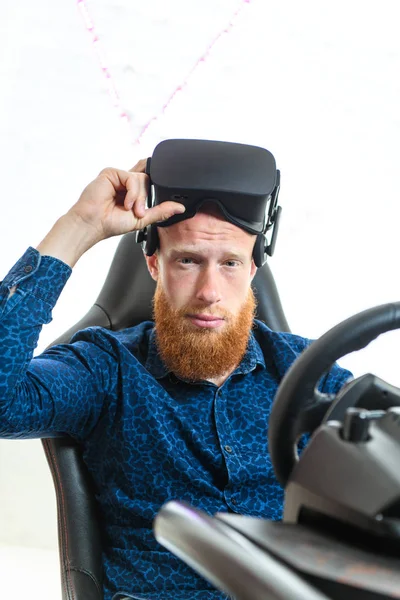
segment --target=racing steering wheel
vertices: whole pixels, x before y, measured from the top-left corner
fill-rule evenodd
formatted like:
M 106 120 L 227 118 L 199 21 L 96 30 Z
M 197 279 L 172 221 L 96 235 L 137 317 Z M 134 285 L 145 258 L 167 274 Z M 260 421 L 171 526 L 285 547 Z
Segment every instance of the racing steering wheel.
M 339 323 L 308 347 L 294 363 L 283 378 L 273 402 L 269 423 L 268 441 L 271 458 L 276 477 L 280 484 L 285 487 L 292 471 L 299 459 L 298 455 L 297 442 L 301 434 L 310 431 L 300 425 L 306 411 L 318 413 L 320 423 L 327 413 L 332 414 L 332 407 L 340 400 L 341 392 L 337 395 L 322 394 L 317 388 L 320 379 L 338 359 L 354 351 L 362 349 L 383 333 L 400 328 L 400 302 L 381 305 L 361 312 Z M 399 393 L 396 387 L 388 386 L 397 392 L 392 395 L 397 399 L 388 405 L 399 404 Z

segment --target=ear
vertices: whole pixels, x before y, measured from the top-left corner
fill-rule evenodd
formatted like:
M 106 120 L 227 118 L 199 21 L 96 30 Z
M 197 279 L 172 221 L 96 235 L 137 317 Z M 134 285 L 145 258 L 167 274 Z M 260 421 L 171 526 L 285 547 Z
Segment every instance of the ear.
M 257 267 L 256 267 L 254 259 L 252 259 L 251 264 L 250 276 L 250 280 L 252 281 L 257 271 Z
M 144 255 L 149 272 L 154 281 L 158 281 L 159 271 L 158 256 L 158 252 L 156 251 L 153 255 L 149 256 L 148 257 L 145 253 Z

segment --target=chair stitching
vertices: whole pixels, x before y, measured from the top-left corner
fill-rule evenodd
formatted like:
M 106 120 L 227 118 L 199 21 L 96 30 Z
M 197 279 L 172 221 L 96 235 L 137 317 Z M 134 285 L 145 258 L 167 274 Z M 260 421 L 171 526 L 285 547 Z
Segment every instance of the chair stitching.
M 49 443 L 48 447 L 52 460 L 51 464 L 54 466 L 54 472 L 56 476 L 56 480 L 58 489 L 59 489 L 62 508 L 61 515 L 63 517 L 61 520 L 61 527 L 64 533 L 64 540 L 63 540 L 66 559 L 65 564 L 67 577 L 72 596 L 72 600 L 74 600 L 75 596 L 74 589 L 71 576 L 71 572 L 69 558 L 69 550 L 68 533 L 66 520 L 65 503 L 63 487 L 58 466 L 56 457 L 50 443 Z M 67 588 L 68 591 L 68 585 Z

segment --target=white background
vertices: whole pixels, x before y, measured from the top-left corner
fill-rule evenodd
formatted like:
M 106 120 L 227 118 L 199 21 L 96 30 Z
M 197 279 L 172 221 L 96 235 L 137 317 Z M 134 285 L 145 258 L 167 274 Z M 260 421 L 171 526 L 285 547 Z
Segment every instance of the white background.
M 56 219 L 75 202 L 85 185 L 106 165 L 129 168 L 141 157 L 149 156 L 157 142 L 170 137 L 194 137 L 242 142 L 264 146 L 273 152 L 282 174 L 281 202 L 283 214 L 276 254 L 270 262 L 292 332 L 316 338 L 337 322 L 365 308 L 399 299 L 398 254 L 400 123 L 400 56 L 398 0 L 337 0 L 333 3 L 319 0 L 169 0 L 89 0 L 84 4 L 75 0 L 2 1 L 0 24 L 0 175 L 0 273 L 5 274 L 29 244 L 35 247 Z M 54 494 L 40 442 L 1 442 L 0 447 L 0 545 L 39 548 L 54 559 L 56 544 L 56 522 Z M 118 240 L 110 240 L 91 250 L 78 264 L 54 312 L 54 321 L 43 331 L 38 352 L 85 314 L 97 297 Z M 398 333 L 384 335 L 367 349 L 341 361 L 358 375 L 371 371 L 399 386 Z M 19 561 L 15 552 L 0 562 L 1 581 Z

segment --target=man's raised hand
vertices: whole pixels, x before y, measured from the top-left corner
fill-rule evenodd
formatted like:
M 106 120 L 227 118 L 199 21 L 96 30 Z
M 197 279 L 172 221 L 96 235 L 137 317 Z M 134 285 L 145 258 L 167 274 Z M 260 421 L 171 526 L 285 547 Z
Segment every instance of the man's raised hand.
M 176 202 L 168 201 L 146 210 L 146 200 L 148 193 L 149 179 L 145 171 L 146 159 L 142 159 L 129 171 L 112 168 L 103 169 L 95 180 L 86 187 L 78 201 L 69 212 L 76 218 L 80 219 L 96 232 L 97 241 L 109 237 L 141 229 L 150 224 L 162 221 L 176 214 L 184 212 L 184 206 Z
M 36 249 L 43 255 L 49 255 L 58 258 L 71 266 L 91 247 L 103 239 L 141 229 L 151 224 L 162 221 L 185 210 L 183 205 L 172 201 L 167 201 L 157 206 L 146 209 L 146 200 L 148 193 L 149 179 L 145 171 L 146 159 L 142 159 L 129 171 L 112 168 L 103 169 L 99 174 L 83 191 L 79 199 L 66 214 L 60 218 Z

